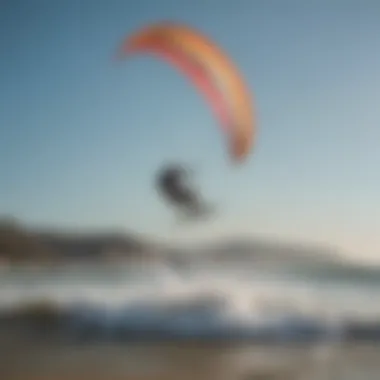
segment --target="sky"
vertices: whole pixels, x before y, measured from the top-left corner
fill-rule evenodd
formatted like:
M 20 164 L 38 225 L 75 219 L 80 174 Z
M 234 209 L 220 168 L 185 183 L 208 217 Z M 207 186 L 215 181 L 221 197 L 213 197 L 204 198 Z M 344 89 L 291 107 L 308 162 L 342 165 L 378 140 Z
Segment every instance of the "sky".
M 0 22 L 0 44 L 2 55 L 0 62 L 0 214 L 12 215 L 29 224 L 70 228 L 111 228 L 136 231 L 166 239 L 204 239 L 231 236 L 260 236 L 296 241 L 321 243 L 337 247 L 353 258 L 380 260 L 380 72 L 380 3 L 375 0 L 311 0 L 203 1 L 49 0 L 1 1 Z M 213 114 L 201 95 L 185 77 L 168 64 L 150 56 L 137 56 L 127 61 L 115 61 L 115 52 L 124 38 L 142 26 L 162 20 L 183 22 L 207 34 L 233 58 L 254 94 L 258 126 L 257 141 L 248 161 L 239 167 L 231 166 L 225 139 Z M 206 198 L 218 205 L 219 212 L 215 220 L 182 228 L 176 226 L 172 214 L 162 203 L 153 188 L 154 174 L 168 159 L 190 164 L 196 172 L 196 179 Z

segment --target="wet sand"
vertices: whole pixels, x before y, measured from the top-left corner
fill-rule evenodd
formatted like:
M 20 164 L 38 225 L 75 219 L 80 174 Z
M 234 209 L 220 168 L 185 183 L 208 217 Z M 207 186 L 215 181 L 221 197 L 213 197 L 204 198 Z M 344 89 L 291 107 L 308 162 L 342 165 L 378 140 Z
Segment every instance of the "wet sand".
M 9 380 L 139 380 L 188 380 L 196 378 L 200 380 L 292 380 L 323 380 L 378 380 L 380 376 L 380 347 L 350 345 L 334 349 L 330 346 L 321 345 L 312 347 L 261 346 L 251 344 L 239 345 L 195 343 L 136 344 L 128 346 L 106 345 L 57 345 L 39 342 L 23 342 L 14 339 L 6 345 L 0 346 L 0 379 Z

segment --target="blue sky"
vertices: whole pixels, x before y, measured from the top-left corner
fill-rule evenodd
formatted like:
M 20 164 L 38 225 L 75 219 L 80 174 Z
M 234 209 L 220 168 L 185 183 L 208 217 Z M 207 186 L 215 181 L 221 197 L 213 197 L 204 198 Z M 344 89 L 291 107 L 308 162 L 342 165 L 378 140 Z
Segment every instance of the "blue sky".
M 4 2 L 0 13 L 1 78 L 0 137 L 0 213 L 14 215 L 29 223 L 70 227 L 110 227 L 130 229 L 167 238 L 211 237 L 253 233 L 294 240 L 325 242 L 337 246 L 358 257 L 380 258 L 380 52 L 378 48 L 380 31 L 380 3 L 376 1 L 327 0 L 247 1 L 139 1 L 16 0 Z M 216 121 L 202 97 L 182 75 L 165 63 L 148 56 L 137 57 L 127 62 L 115 62 L 112 57 L 123 38 L 143 25 L 164 19 L 184 22 L 205 32 L 232 56 L 255 94 L 259 125 L 257 145 L 249 161 L 241 168 L 231 168 L 227 159 L 225 142 Z M 184 229 L 174 228 L 172 215 L 161 203 L 152 187 L 153 173 L 168 159 L 176 159 L 194 166 L 206 197 L 220 205 L 220 215 L 212 222 Z

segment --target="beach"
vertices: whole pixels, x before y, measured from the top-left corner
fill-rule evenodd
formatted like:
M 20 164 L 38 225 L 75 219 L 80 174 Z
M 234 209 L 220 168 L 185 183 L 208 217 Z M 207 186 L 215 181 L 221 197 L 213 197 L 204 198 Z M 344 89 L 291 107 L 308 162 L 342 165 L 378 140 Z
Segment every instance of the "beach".
M 269 346 L 249 344 L 237 345 L 206 343 L 166 343 L 122 345 L 86 345 L 80 346 L 66 345 L 56 345 L 33 342 L 28 343 L 20 339 L 7 347 L 1 346 L 0 378 L 10 380 L 74 380 L 85 379 L 132 380 L 195 379 L 206 380 L 291 379 L 372 380 L 377 380 L 380 372 L 380 350 L 376 347 L 368 345 L 347 345 L 338 347 L 320 346 Z

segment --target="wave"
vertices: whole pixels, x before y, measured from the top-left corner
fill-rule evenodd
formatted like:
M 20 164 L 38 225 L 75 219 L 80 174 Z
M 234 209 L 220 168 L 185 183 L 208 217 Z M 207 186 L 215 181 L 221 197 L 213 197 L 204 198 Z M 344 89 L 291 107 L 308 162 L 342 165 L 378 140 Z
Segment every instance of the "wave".
M 380 306 L 378 289 L 360 291 L 355 287 L 326 285 L 322 282 L 317 284 L 269 273 L 251 271 L 212 271 L 209 267 L 201 270 L 179 272 L 165 266 L 133 267 L 117 267 L 98 270 L 78 268 L 54 273 L 19 271 L 0 278 L 0 320 L 3 324 L 16 323 L 31 327 L 33 331 L 46 329 L 46 319 L 66 338 L 75 339 L 115 340 L 184 338 L 189 339 L 252 339 L 266 341 L 295 341 L 376 337 L 380 339 Z

